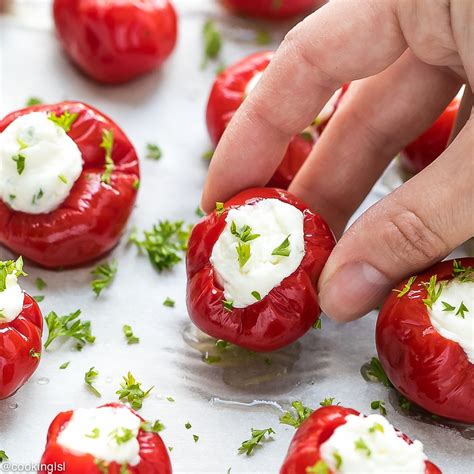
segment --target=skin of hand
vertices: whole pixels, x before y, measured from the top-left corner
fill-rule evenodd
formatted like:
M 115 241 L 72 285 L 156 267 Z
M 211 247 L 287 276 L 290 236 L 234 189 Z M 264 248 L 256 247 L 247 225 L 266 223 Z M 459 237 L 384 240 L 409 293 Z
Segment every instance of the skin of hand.
M 455 129 L 455 136 L 446 151 L 427 168 L 366 211 L 342 236 L 327 263 L 318 283 L 321 307 L 327 315 L 339 321 L 351 321 L 373 309 L 394 286 L 405 277 L 428 267 L 474 235 L 474 199 L 472 183 L 474 179 L 474 121 L 472 111 L 472 87 L 474 83 L 474 2 L 468 0 L 332 0 L 289 32 L 259 83 L 232 119 L 215 152 L 202 198 L 202 208 L 209 212 L 217 201 L 223 201 L 245 188 L 266 185 L 281 160 L 291 136 L 307 127 L 336 89 L 345 83 L 353 81 L 344 100 L 289 189 L 324 217 L 336 234 L 340 236 L 350 218 L 395 155 L 433 123 L 464 83 L 466 87 Z

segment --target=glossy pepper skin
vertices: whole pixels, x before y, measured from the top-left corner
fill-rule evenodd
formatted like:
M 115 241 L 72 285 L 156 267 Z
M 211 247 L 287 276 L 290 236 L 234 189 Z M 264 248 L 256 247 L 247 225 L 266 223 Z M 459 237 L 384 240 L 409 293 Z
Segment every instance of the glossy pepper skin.
M 135 149 L 123 132 L 112 120 L 97 110 L 85 104 L 77 102 L 64 102 L 52 105 L 40 105 L 13 112 L 0 121 L 0 133 L 14 120 L 18 117 L 31 112 L 53 112 L 58 116 L 67 111 L 78 114 L 68 134 L 76 143 L 82 154 L 83 162 L 83 171 L 73 187 L 69 195 L 59 208 L 47 214 L 31 214 L 14 211 L 0 200 L 0 243 L 17 253 L 47 268 L 73 267 L 95 260 L 113 248 L 118 242 L 133 208 L 137 196 L 136 184 L 139 178 L 139 165 Z M 112 156 L 114 167 L 109 184 L 101 181 L 105 168 L 105 150 L 100 147 L 103 130 L 112 130 L 114 137 Z
M 212 143 L 216 146 L 233 116 L 248 94 L 248 87 L 251 80 L 257 75 L 263 73 L 273 57 L 274 52 L 259 52 L 250 55 L 220 73 L 214 83 L 208 101 L 206 116 L 207 127 Z M 268 184 L 271 187 L 287 188 L 310 153 L 320 134 L 337 108 L 344 93 L 348 86 L 344 86 L 341 90 L 340 94 L 335 103 L 332 111 L 322 118 L 303 132 L 292 137 L 285 155 L 282 161 Z
M 19 388 L 25 384 L 38 367 L 40 358 L 34 354 L 41 354 L 42 344 L 43 318 L 39 307 L 35 300 L 24 292 L 24 297 L 23 308 L 21 312 L 14 320 L 10 321 L 0 320 L 0 400 L 8 397 L 14 394 Z
M 58 436 L 68 423 L 73 414 L 73 410 L 59 413 L 52 422 L 48 430 L 46 446 L 40 463 L 44 464 L 65 463 L 66 470 L 38 471 L 42 474 L 50 473 L 83 474 L 122 474 L 121 465 L 114 462 L 109 463 L 102 471 L 98 466 L 96 460 L 92 455 L 75 453 L 63 447 L 57 443 Z M 140 429 L 137 437 L 140 448 L 139 454 L 141 459 L 137 465 L 128 467 L 128 474 L 172 474 L 172 468 L 167 448 L 158 434 Z M 135 411 L 119 403 L 110 403 L 97 407 L 123 407 L 129 410 L 144 421 Z
M 335 243 L 334 238 L 329 228 L 322 218 L 308 209 L 306 205 L 285 191 L 271 188 L 255 188 L 240 193 L 224 204 L 225 210 L 220 216 L 215 211 L 202 219 L 194 228 L 190 237 L 186 261 L 188 282 L 187 289 L 187 305 L 189 314 L 193 322 L 203 331 L 213 337 L 225 340 L 250 350 L 263 352 L 276 350 L 289 344 L 301 337 L 318 319 L 320 312 L 316 290 L 317 281 L 324 265 Z M 224 293 L 218 282 L 210 257 L 215 244 L 226 225 L 225 219 L 229 210 L 235 208 L 270 198 L 276 199 L 294 206 L 304 214 L 305 255 L 298 269 L 286 278 L 265 297 L 246 308 L 234 308 L 230 312 L 223 307 Z
M 177 37 L 177 15 L 169 0 L 54 0 L 53 11 L 56 30 L 61 44 L 74 63 L 87 75 L 98 81 L 106 83 L 118 83 L 125 82 L 159 67 L 174 49 Z
M 470 363 L 464 351 L 459 344 L 440 335 L 432 325 L 425 305 L 422 300 L 428 296 L 424 283 L 429 282 L 431 275 L 437 275 L 437 281 L 452 279 L 453 261 L 451 260 L 436 265 L 417 277 L 408 293 L 399 298 L 395 292 L 388 297 L 379 314 L 376 329 L 376 340 L 378 356 L 387 375 L 397 390 L 421 407 L 436 415 L 463 422 L 474 423 L 474 365 Z M 457 260 L 465 267 L 474 266 L 474 258 L 465 258 Z M 400 291 L 408 281 L 404 281 L 397 287 Z
M 349 415 L 360 415 L 360 413 L 353 409 L 340 406 L 330 406 L 320 408 L 313 413 L 300 427 L 296 432 L 291 442 L 286 458 L 280 471 L 280 474 L 307 474 L 306 469 L 311 467 L 321 460 L 320 446 L 331 437 L 336 428 L 346 423 L 346 417 Z M 431 462 L 425 460 L 425 474 L 441 474 L 441 471 Z M 408 443 L 412 442 L 406 435 L 402 434 L 403 439 Z M 329 469 L 328 474 L 333 473 Z
M 223 4 L 236 13 L 251 16 L 273 19 L 281 19 L 309 12 L 326 2 L 322 0 L 222 0 Z
M 455 122 L 460 103 L 460 99 L 456 97 L 451 102 L 445 110 L 431 126 L 416 139 L 402 150 L 400 155 L 402 165 L 411 173 L 415 174 L 421 171 L 430 164 L 445 151 Z

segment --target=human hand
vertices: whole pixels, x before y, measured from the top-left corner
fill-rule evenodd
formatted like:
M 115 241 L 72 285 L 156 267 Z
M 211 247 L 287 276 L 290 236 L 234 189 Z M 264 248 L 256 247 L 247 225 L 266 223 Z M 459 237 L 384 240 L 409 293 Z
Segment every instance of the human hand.
M 375 0 L 347 1 L 333 0 L 299 24 L 288 34 L 259 83 L 232 119 L 215 152 L 202 198 L 202 208 L 209 212 L 217 201 L 223 201 L 243 189 L 266 184 L 279 164 L 291 137 L 309 125 L 333 93 L 345 83 L 354 81 L 344 99 L 343 106 L 337 111 L 289 189 L 324 217 L 337 235 L 341 234 L 349 219 L 394 156 L 433 122 L 465 82 L 466 88 L 455 129 L 457 135 L 445 152 L 427 168 L 365 212 L 343 235 L 328 261 L 319 281 L 320 304 L 325 313 L 339 321 L 348 321 L 366 314 L 403 278 L 436 262 L 474 234 L 472 181 L 474 177 L 474 125 L 472 115 L 472 87 L 474 83 L 474 5 L 469 0 Z

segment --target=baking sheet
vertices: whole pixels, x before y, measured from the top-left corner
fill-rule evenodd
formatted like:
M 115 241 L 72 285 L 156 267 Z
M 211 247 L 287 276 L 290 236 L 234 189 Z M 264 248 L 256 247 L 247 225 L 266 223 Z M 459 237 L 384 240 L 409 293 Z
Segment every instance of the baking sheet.
M 107 259 L 116 258 L 120 265 L 115 283 L 97 299 L 90 288 L 92 266 L 73 271 L 51 272 L 26 264 L 31 278 L 22 280 L 24 288 L 32 294 L 45 294 L 45 299 L 40 305 L 45 316 L 51 309 L 63 315 L 81 309 L 83 318 L 91 320 L 96 343 L 77 353 L 71 343 L 55 344 L 43 355 L 40 366 L 27 385 L 11 398 L 0 402 L 0 448 L 6 451 L 13 463 L 38 462 L 43 450 L 48 426 L 57 412 L 79 407 L 91 407 L 114 400 L 122 377 L 130 370 L 145 388 L 155 387 L 140 413 L 149 420 L 159 418 L 167 426 L 162 436 L 166 444 L 173 447 L 171 454 L 174 471 L 181 473 L 225 473 L 231 467 L 233 473 L 277 473 L 295 429 L 278 423 L 278 415 L 295 399 L 315 408 L 323 398 L 330 396 L 345 405 L 369 414 L 371 400 L 387 399 L 388 419 L 407 434 L 424 442 L 427 455 L 447 473 L 472 473 L 472 443 L 451 430 L 433 426 L 399 415 L 388 402 L 388 393 L 384 387 L 364 381 L 360 374 L 360 366 L 374 355 L 374 313 L 349 325 L 340 325 L 323 318 L 323 331 L 312 330 L 298 342 L 270 356 L 270 366 L 260 355 L 250 355 L 238 350 L 223 354 L 220 363 L 209 365 L 201 359 L 206 350 L 214 351 L 213 342 L 196 332 L 189 323 L 185 305 L 185 273 L 183 263 L 169 273 L 157 274 L 145 258 L 126 246 L 125 238 Z M 142 179 L 138 202 L 128 227 L 148 228 L 159 219 L 182 219 L 193 222 L 207 168 L 200 155 L 210 148 L 204 121 L 205 104 L 216 67 L 200 70 L 201 55 L 200 32 L 204 19 L 216 15 L 225 35 L 224 60 L 228 64 L 259 48 L 253 40 L 255 32 L 240 20 L 230 18 L 211 1 L 175 1 L 180 17 L 180 31 L 177 49 L 163 69 L 127 85 L 108 87 L 95 84 L 77 72 L 61 52 L 50 30 L 20 25 L 4 18 L 0 24 L 0 114 L 22 107 L 29 96 L 37 96 L 48 102 L 76 99 L 91 103 L 117 121 L 133 142 L 143 158 L 146 142 L 156 142 L 163 148 L 163 158 L 158 162 L 141 159 Z M 272 427 L 276 432 L 273 439 L 249 457 L 236 455 L 242 441 L 249 438 L 250 429 Z M 378 183 L 358 213 L 384 195 L 398 180 L 394 164 L 382 181 Z M 100 373 L 96 386 L 104 396 L 99 400 L 87 390 L 83 382 L 84 373 L 93 365 Z M 122 324 L 131 324 L 141 344 L 127 346 L 122 333 Z M 271 27 L 276 45 L 288 25 Z M 39 293 L 32 284 L 39 276 L 49 285 Z M 176 308 L 163 307 L 162 303 L 167 296 L 176 300 Z M 0 246 L 0 259 L 10 258 L 11 254 Z M 71 361 L 66 371 L 58 368 L 65 361 Z M 183 426 L 188 421 L 193 425 L 189 431 Z M 200 436 L 195 444 L 192 434 Z

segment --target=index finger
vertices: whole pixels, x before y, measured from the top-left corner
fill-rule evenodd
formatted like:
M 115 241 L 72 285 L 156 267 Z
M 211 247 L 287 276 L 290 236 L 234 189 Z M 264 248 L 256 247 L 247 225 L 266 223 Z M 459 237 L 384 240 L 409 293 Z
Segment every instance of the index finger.
M 365 0 L 361 1 L 331 1 L 298 25 L 287 35 L 258 84 L 233 117 L 218 145 L 211 163 L 202 199 L 202 208 L 207 211 L 211 210 L 216 202 L 225 200 L 243 189 L 266 184 L 282 159 L 291 137 L 308 126 L 318 114 L 334 92 L 345 83 L 378 73 L 395 61 L 407 47 L 399 26 L 395 9 L 396 0 Z

